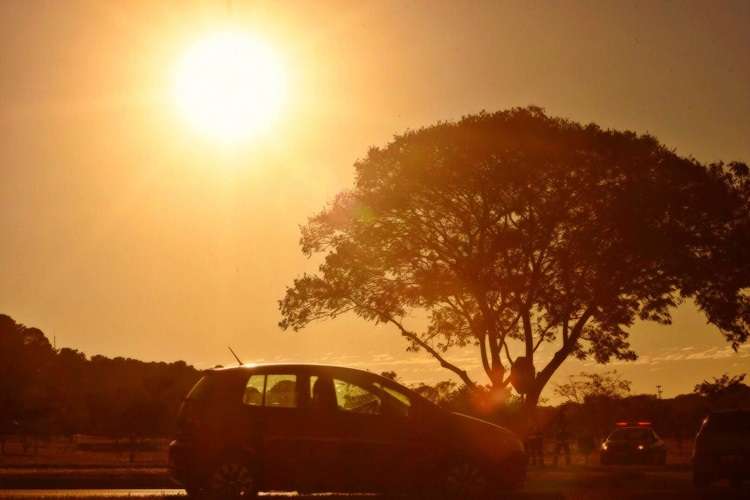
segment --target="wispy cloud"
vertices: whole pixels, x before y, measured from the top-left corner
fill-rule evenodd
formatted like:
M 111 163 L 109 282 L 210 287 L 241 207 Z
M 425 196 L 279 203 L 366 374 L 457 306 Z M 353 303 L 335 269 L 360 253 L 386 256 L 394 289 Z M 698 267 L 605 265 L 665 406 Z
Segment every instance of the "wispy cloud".
M 634 361 L 614 361 L 611 365 L 655 365 L 665 363 L 683 361 L 706 360 L 739 359 L 743 359 L 750 358 L 750 345 L 741 345 L 736 353 L 730 346 L 717 346 L 698 348 L 692 346 L 668 349 L 652 354 L 646 354 L 640 355 L 638 359 Z M 587 362 L 586 365 L 590 365 L 594 362 Z

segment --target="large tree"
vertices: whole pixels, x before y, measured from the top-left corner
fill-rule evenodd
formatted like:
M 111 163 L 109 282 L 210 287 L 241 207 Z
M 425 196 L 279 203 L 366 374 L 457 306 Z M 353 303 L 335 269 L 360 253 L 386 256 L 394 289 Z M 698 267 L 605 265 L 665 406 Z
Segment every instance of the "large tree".
M 409 341 L 409 349 L 424 350 L 469 385 L 475 385 L 467 370 L 448 361 L 451 348 L 473 346 L 492 387 L 502 390 L 512 381 L 510 367 L 519 359 L 535 368 L 525 390 L 528 405 L 535 405 L 544 386 L 567 357 L 592 358 L 601 363 L 637 357 L 628 344 L 628 328 L 638 319 L 670 323 L 670 309 L 690 297 L 735 347 L 747 339 L 750 322 L 749 196 L 748 167 L 740 163 L 704 165 L 694 159 L 681 157 L 651 136 L 603 129 L 547 116 L 541 109 L 533 107 L 467 117 L 398 135 L 384 148 L 372 148 L 356 165 L 355 188 L 340 194 L 302 229 L 301 246 L 305 255 L 323 254 L 318 273 L 299 276 L 280 302 L 281 328 L 299 330 L 312 321 L 351 312 L 367 320 L 390 324 Z M 427 318 L 422 329 L 406 323 L 406 317 Z M 550 354 L 539 364 L 541 346 Z

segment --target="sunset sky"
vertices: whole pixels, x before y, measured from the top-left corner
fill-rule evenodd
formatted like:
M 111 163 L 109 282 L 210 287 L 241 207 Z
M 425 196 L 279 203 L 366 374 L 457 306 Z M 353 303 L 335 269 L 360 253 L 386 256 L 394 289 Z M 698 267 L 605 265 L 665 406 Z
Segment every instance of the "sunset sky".
M 394 330 L 347 317 L 317 324 L 297 334 L 279 330 L 277 303 L 294 277 L 317 266 L 298 250 L 299 226 L 353 181 L 353 162 L 398 133 L 470 113 L 536 104 L 553 114 L 606 127 L 652 133 L 680 154 L 704 161 L 750 159 L 750 2 L 604 2 L 456 2 L 420 1 L 264 2 L 212 0 L 146 1 L 4 0 L 0 8 L 0 312 L 86 353 L 170 361 L 182 359 L 201 368 L 232 361 L 225 346 L 230 345 L 247 361 L 290 360 L 347 364 L 377 370 L 396 370 L 406 382 L 443 380 L 450 375 L 424 354 L 405 354 L 405 343 Z M 180 107 L 175 88 L 185 54 L 200 41 L 224 32 L 243 33 L 267 47 L 283 77 L 285 93 L 258 130 L 238 141 L 223 141 L 191 126 Z M 614 366 L 633 382 L 634 392 L 654 392 L 660 383 L 666 396 L 688 391 L 705 377 L 750 372 L 750 345 L 735 353 L 689 303 L 676 312 L 672 327 L 638 323 L 631 332 L 640 361 Z M 466 363 L 481 381 L 479 358 L 470 352 L 450 352 L 449 359 Z M 569 360 L 552 382 L 573 371 L 602 369 Z

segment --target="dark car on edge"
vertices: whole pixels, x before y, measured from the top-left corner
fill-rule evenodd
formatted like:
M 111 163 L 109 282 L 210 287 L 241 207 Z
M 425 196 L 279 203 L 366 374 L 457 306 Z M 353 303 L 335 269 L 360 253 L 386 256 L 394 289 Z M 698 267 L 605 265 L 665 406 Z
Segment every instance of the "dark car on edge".
M 621 464 L 643 464 L 664 465 L 666 461 L 666 448 L 665 444 L 647 422 L 640 422 L 633 425 L 625 423 L 618 423 L 616 428 L 601 445 L 600 456 L 600 461 L 602 465 Z
M 446 411 L 390 379 L 356 369 L 316 365 L 282 364 L 249 366 L 209 370 L 190 392 L 182 405 L 178 419 L 178 433 L 169 450 L 171 475 L 192 495 L 227 499 L 254 495 L 257 491 L 342 492 L 426 492 L 432 496 L 483 498 L 519 487 L 525 479 L 526 461 L 523 445 L 510 431 L 479 419 Z
M 695 439 L 693 458 L 693 481 L 696 487 L 704 487 L 715 481 L 723 479 L 729 479 L 733 486 L 739 487 L 743 481 L 750 479 L 750 410 L 726 410 L 711 413 L 704 420 Z

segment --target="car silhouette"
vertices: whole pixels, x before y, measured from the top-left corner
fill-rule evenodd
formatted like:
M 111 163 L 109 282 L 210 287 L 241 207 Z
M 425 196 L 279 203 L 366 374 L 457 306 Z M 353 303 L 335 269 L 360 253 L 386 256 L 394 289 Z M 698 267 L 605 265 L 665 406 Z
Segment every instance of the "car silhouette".
M 741 486 L 742 481 L 750 479 L 750 410 L 724 410 L 710 413 L 704 420 L 695 439 L 693 458 L 693 482 L 696 487 L 707 487 L 710 483 L 723 479 L 729 479 L 733 486 L 737 487 Z
M 666 461 L 666 448 L 665 444 L 647 422 L 640 422 L 632 425 L 621 421 L 614 430 L 601 445 L 600 456 L 601 465 L 622 464 L 643 464 L 664 465 Z
M 204 495 L 224 499 L 252 496 L 259 491 L 340 492 L 428 493 L 432 497 L 486 498 L 522 486 L 526 472 L 526 459 L 523 446 L 516 436 L 508 430 L 479 419 L 446 411 L 390 379 L 357 369 L 317 365 L 280 364 L 248 366 L 209 370 L 188 394 L 180 410 L 176 440 L 170 444 L 169 459 L 171 475 L 192 497 Z

